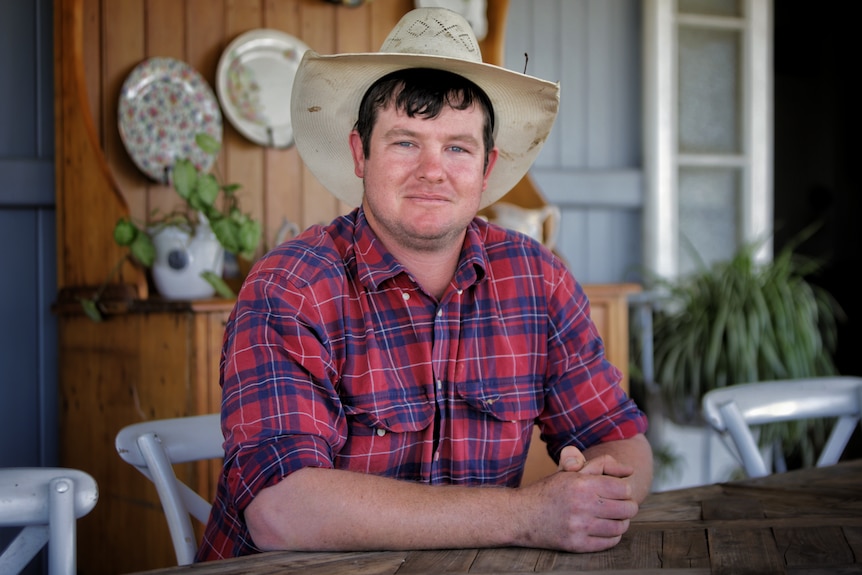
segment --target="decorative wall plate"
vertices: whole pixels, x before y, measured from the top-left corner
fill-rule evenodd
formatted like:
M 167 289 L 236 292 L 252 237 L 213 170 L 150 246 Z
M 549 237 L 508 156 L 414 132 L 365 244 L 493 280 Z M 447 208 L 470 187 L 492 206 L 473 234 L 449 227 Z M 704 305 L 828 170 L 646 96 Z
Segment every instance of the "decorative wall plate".
M 195 143 L 197 133 L 205 132 L 220 142 L 222 137 L 222 120 L 218 102 L 212 90 L 200 74 L 184 62 L 171 58 L 151 58 L 140 63 L 131 72 L 123 84 L 119 99 L 118 120 L 120 137 L 136 166 L 156 182 L 168 183 L 171 170 L 177 158 L 189 158 L 200 170 L 209 171 L 215 159 L 201 150 Z
M 244 33 L 233 40 L 223 53 L 218 64 L 216 88 L 226 116 L 233 126 L 246 138 L 262 146 L 283 148 L 293 145 L 293 133 L 290 115 L 290 102 L 294 76 L 303 54 L 309 48 L 302 41 L 284 32 L 268 29 L 258 29 Z

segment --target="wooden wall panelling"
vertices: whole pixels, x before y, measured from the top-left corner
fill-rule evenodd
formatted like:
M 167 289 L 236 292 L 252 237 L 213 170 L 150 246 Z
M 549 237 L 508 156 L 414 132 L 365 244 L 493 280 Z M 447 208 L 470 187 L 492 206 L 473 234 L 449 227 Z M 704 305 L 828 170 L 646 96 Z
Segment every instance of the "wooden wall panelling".
M 187 61 L 184 30 L 186 25 L 186 13 L 184 3 L 173 0 L 145 0 L 144 9 L 144 53 L 140 61 L 154 57 L 173 58 L 182 61 Z M 162 213 L 170 213 L 178 203 L 171 187 L 167 185 L 161 185 L 138 173 L 136 180 L 143 190 L 145 203 L 141 215 L 146 216 L 155 212 Z M 118 130 L 115 123 L 113 130 Z
M 133 218 L 143 221 L 150 208 L 148 201 L 149 182 L 135 165 L 125 149 L 120 136 L 118 126 L 118 115 L 119 101 L 122 85 L 135 66 L 146 58 L 146 28 L 140 24 L 146 22 L 145 0 L 131 0 L 122 2 L 101 2 L 101 33 L 104 44 L 101 55 L 101 69 L 90 71 L 101 75 L 102 106 L 101 115 L 104 154 Z M 103 233 L 109 234 L 114 222 L 104 222 Z M 111 242 L 111 235 L 107 235 L 103 241 Z
M 99 138 L 90 110 L 94 101 L 88 100 L 84 56 L 93 57 L 93 51 L 84 50 L 84 12 L 82 0 L 55 0 L 55 39 L 56 133 L 55 144 L 57 200 L 57 281 L 59 290 L 81 286 L 95 286 L 102 283 L 122 255 L 122 251 L 111 241 L 105 241 L 106 221 L 112 225 L 119 217 L 128 213 L 128 208 L 101 150 Z M 127 264 L 120 275 L 134 285 L 142 295 L 146 295 L 145 275 Z M 88 20 L 86 29 L 88 34 L 97 28 Z M 87 11 L 87 16 L 92 17 L 95 12 Z
M 170 57 L 179 60 L 186 60 L 184 30 L 186 26 L 186 15 L 185 3 L 174 0 L 147 0 L 145 14 L 145 43 L 148 56 Z
M 269 148 L 265 151 L 264 164 L 266 186 L 263 191 L 263 207 L 265 232 L 264 237 L 264 251 L 274 247 L 275 237 L 285 217 L 297 225 L 301 225 L 301 209 L 303 182 L 303 169 L 301 160 L 294 145 L 284 149 Z M 282 1 L 274 0 L 265 0 L 264 24 L 268 28 L 280 30 L 302 40 L 299 7 L 299 0 Z
M 377 50 L 390 29 L 413 4 L 412 0 L 380 0 L 355 8 L 332 5 L 316 0 L 188 0 L 179 3 L 169 0 L 130 0 L 126 2 L 106 2 L 98 0 L 82 0 L 87 18 L 87 37 L 102 38 L 100 42 L 87 41 L 85 65 L 89 107 L 95 115 L 100 144 L 106 161 L 133 218 L 144 222 L 154 210 L 165 212 L 177 205 L 170 187 L 152 181 L 138 169 L 126 151 L 119 134 L 117 117 L 118 101 L 123 83 L 136 65 L 148 58 L 171 57 L 183 60 L 203 75 L 214 91 L 218 61 L 224 49 L 236 36 L 251 29 L 270 27 L 292 34 L 320 53 Z M 257 255 L 270 248 L 285 216 L 302 228 L 317 223 L 325 223 L 350 209 L 330 195 L 304 167 L 294 147 L 283 150 L 265 148 L 247 140 L 223 118 L 223 149 L 215 168 L 223 180 L 239 184 L 243 207 L 263 222 L 265 240 Z
M 84 97 L 85 106 L 89 111 L 101 149 L 103 142 L 103 123 L 101 115 L 103 91 L 101 84 L 101 73 L 90 73 L 94 70 L 101 71 L 101 45 L 96 42 L 83 42 L 81 46 L 85 92 Z M 83 38 L 101 38 L 101 8 L 99 2 L 76 0 L 77 3 L 82 4 L 79 8 L 82 12 L 82 20 L 81 25 Z
M 264 217 L 264 190 L 266 186 L 264 164 L 265 148 L 249 140 L 237 131 L 223 113 L 225 155 L 224 176 L 228 182 L 241 184 L 241 188 L 237 192 L 243 210 L 249 212 L 251 216 L 265 224 Z M 233 0 L 225 3 L 225 29 L 221 50 L 223 51 L 229 43 L 242 34 L 251 30 L 262 28 L 264 24 L 262 4 L 260 0 Z M 260 246 L 257 256 L 263 254 Z M 215 86 L 215 79 L 211 85 Z
M 321 2 L 303 4 L 301 14 L 301 39 L 313 50 L 322 54 L 330 54 L 335 52 L 335 11 L 343 8 Z M 303 165 L 303 183 L 300 225 L 303 229 L 314 224 L 327 223 L 340 212 L 338 200 L 326 190 L 309 170 Z
M 370 38 L 371 44 L 368 50 L 373 52 L 379 50 L 383 42 L 391 30 L 404 14 L 415 7 L 415 2 L 412 0 L 387 0 L 381 2 L 375 1 L 370 3 L 369 7 L 371 12 L 370 27 Z

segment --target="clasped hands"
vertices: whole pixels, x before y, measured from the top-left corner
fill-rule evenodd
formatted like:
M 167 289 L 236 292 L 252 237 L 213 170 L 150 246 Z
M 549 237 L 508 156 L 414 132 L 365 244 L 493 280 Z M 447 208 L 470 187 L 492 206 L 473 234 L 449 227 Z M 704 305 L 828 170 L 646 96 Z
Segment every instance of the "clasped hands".
M 537 483 L 524 488 L 524 495 L 535 495 L 540 498 L 542 511 L 536 525 L 532 526 L 535 545 L 577 552 L 592 552 L 607 549 L 617 544 L 629 527 L 630 521 L 638 512 L 639 506 L 632 494 L 632 488 L 627 479 L 635 471 L 631 466 L 621 463 L 613 455 L 603 454 L 589 460 L 574 446 L 566 446 L 561 453 L 559 471 Z

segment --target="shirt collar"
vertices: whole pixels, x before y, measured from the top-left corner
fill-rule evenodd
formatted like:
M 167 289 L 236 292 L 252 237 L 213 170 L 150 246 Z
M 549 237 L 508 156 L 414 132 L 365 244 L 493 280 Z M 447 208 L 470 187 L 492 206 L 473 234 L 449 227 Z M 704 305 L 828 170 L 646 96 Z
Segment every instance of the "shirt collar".
M 381 243 L 367 221 L 363 206 L 355 210 L 353 239 L 356 262 L 357 276 L 360 283 L 369 290 L 376 290 L 386 281 L 403 273 L 409 275 L 409 273 Z M 476 284 L 485 277 L 488 266 L 488 257 L 482 239 L 487 224 L 482 219 L 475 219 L 469 224 L 453 282 L 456 288 L 462 290 Z

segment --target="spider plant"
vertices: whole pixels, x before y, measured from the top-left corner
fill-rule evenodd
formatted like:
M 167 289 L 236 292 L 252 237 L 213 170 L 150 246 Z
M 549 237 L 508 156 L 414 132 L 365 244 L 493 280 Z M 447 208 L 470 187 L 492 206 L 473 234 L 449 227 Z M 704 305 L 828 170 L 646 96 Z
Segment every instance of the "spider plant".
M 655 287 L 667 296 L 653 317 L 655 381 L 658 385 L 668 416 L 677 422 L 690 423 L 698 421 L 702 395 L 708 390 L 738 383 L 837 374 L 833 359 L 837 337 L 837 321 L 843 318 L 843 312 L 830 293 L 807 280 L 821 267 L 818 261 L 796 255 L 795 248 L 813 232 L 813 228 L 802 233 L 767 263 L 758 263 L 754 255 L 761 244 L 754 242 L 744 245 L 730 259 L 707 266 L 702 262 L 698 271 L 677 281 L 657 281 Z M 782 441 L 786 452 L 799 448 L 805 465 L 810 465 L 815 446 L 826 430 L 823 421 L 765 426 L 761 433 L 762 445 Z

